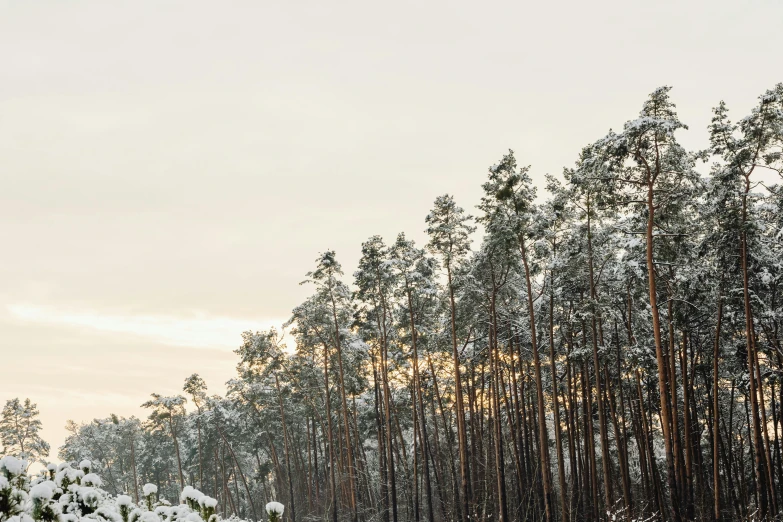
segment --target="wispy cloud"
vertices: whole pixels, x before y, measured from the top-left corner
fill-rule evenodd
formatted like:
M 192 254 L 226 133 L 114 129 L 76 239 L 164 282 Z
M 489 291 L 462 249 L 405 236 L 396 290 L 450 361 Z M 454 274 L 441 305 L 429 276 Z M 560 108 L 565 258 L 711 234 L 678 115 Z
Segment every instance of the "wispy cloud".
M 97 331 L 138 336 L 168 345 L 204 348 L 233 349 L 238 346 L 241 332 L 248 330 L 261 330 L 274 326 L 279 329 L 284 320 L 280 319 L 269 319 L 253 320 L 195 314 L 185 317 L 149 315 L 113 315 L 90 311 L 75 311 L 25 304 L 13 304 L 6 307 L 14 319 L 30 322 L 89 329 Z

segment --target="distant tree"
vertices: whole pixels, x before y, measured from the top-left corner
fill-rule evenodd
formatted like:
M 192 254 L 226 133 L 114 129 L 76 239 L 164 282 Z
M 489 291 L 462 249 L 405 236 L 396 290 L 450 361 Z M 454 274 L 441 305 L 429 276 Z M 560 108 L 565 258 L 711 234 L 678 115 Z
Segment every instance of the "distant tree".
M 196 372 L 186 379 L 183 389 L 191 398 L 197 409 L 198 415 L 196 419 L 198 444 L 199 472 L 199 482 L 200 488 L 204 489 L 202 443 L 201 422 L 202 404 L 207 400 L 207 386 L 205 381 Z
M 23 403 L 17 398 L 6 401 L 0 420 L 0 441 L 3 446 L 2 455 L 11 455 L 25 460 L 29 462 L 40 461 L 49 454 L 50 447 L 48 443 L 43 440 L 39 434 L 42 424 L 38 417 L 39 413 L 36 404 L 32 403 L 28 397 Z
M 149 417 L 150 422 L 155 426 L 163 428 L 167 424 L 174 444 L 177 460 L 180 483 L 180 487 L 184 488 L 184 478 L 182 470 L 182 463 L 177 438 L 176 423 L 175 418 L 179 415 L 184 415 L 184 405 L 187 399 L 180 395 L 168 397 L 164 397 L 158 394 L 152 393 L 152 400 L 145 402 L 141 407 L 150 408 L 153 410 Z
M 69 434 L 64 443 L 59 449 L 59 458 L 65 462 L 78 462 L 85 459 L 91 462 L 92 470 L 103 478 L 103 488 L 113 494 L 119 494 L 130 492 L 138 493 L 138 480 L 136 474 L 136 466 L 134 436 L 140 429 L 140 422 L 136 417 L 126 418 L 113 414 L 106 418 L 97 418 L 88 423 L 78 424 L 71 420 L 67 421 L 66 428 Z

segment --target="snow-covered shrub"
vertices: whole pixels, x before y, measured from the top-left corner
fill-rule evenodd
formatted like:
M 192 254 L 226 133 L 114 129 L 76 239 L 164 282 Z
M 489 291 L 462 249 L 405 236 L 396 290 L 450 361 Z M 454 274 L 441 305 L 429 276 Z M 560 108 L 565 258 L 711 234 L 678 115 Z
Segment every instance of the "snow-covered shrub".
M 150 483 L 146 483 L 142 488 L 143 493 L 147 504 L 147 509 L 152 511 L 155 504 L 158 489 L 156 485 Z M 153 521 L 143 521 L 146 522 L 155 522 Z
M 115 504 L 117 507 L 122 522 L 129 522 L 129 519 L 132 507 L 132 500 L 130 496 L 126 495 L 118 495 L 115 500 Z
M 269 522 L 280 522 L 284 511 L 284 507 L 281 503 L 273 501 L 274 502 L 269 502 L 266 506 L 266 510 L 268 517 Z
M 96 474 L 91 472 L 91 462 L 84 460 L 76 468 L 68 464 L 50 465 L 38 475 L 32 478 L 27 475 L 27 462 L 8 456 L 0 459 L 0 522 L 220 522 L 220 517 L 216 514 L 217 501 L 190 486 L 183 488 L 178 505 L 172 505 L 166 500 L 157 498 L 158 487 L 153 484 L 146 484 L 142 487 L 143 497 L 137 506 L 130 495 L 124 494 L 113 496 L 101 488 L 103 480 Z M 231 522 L 246 522 L 235 517 L 231 517 Z
M 66 466 L 60 465 L 55 475 L 54 481 L 58 487 L 64 491 L 68 491 L 70 485 L 76 484 L 79 479 L 78 474 L 76 470 L 67 465 Z
M 0 473 L 4 474 L 9 480 L 15 479 L 23 476 L 27 467 L 27 462 L 16 458 L 12 456 L 5 456 L 0 459 Z
M 103 484 L 101 480 L 95 473 L 87 473 L 81 480 L 81 484 L 85 486 L 99 487 Z
M 208 522 L 213 522 L 213 517 L 217 517 L 216 512 L 217 500 L 211 497 L 205 495 L 199 498 L 198 503 L 200 507 L 201 515 L 202 519 Z
M 60 513 L 58 504 L 53 502 L 54 492 L 56 485 L 50 481 L 42 481 L 35 485 L 30 489 L 29 496 L 32 503 L 32 509 L 31 513 L 34 520 L 41 522 L 58 522 Z
M 0 461 L 0 521 L 9 520 L 18 516 L 24 514 L 24 507 L 28 500 L 27 490 L 29 487 L 29 482 L 24 472 L 26 468 L 26 462 L 11 456 L 5 456 Z
M 161 522 L 159 516 L 155 513 L 151 511 L 142 512 L 139 522 Z
M 190 486 L 185 486 L 180 496 L 180 502 L 185 504 L 193 511 L 200 511 L 200 507 L 199 500 L 205 496 L 202 492 Z

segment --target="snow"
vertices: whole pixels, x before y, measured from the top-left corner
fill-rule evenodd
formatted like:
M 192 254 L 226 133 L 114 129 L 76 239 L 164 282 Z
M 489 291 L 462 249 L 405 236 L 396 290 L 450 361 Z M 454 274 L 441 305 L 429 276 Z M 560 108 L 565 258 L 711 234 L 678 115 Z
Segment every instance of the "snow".
M 84 469 L 90 469 L 91 467 L 91 461 L 85 459 L 80 462 L 78 467 L 83 470 Z
M 22 474 L 26 467 L 26 462 L 22 460 L 16 458 L 12 456 L 5 456 L 0 459 L 0 469 L 5 469 L 10 475 L 14 476 L 18 476 Z
M 79 489 L 79 493 L 84 503 L 90 506 L 97 506 L 100 498 L 98 492 L 94 488 L 90 487 L 83 487 Z
M 198 500 L 199 504 L 207 508 L 215 508 L 217 505 L 217 500 L 211 497 L 205 495 Z
M 82 483 L 86 486 L 96 486 L 100 487 L 103 483 L 100 477 L 94 473 L 87 473 L 82 479 Z
M 84 476 L 81 481 L 83 485 L 90 486 L 95 486 L 99 487 L 102 485 L 102 481 L 99 476 L 93 473 L 89 473 Z
M 51 488 L 45 483 L 41 483 L 32 487 L 30 491 L 30 497 L 34 500 L 38 499 L 41 500 L 50 500 L 53 496 L 53 492 Z
M 204 496 L 202 492 L 196 489 L 191 486 L 185 486 L 180 496 L 180 501 L 184 503 L 187 500 L 198 502 L 200 498 Z
M 25 513 L 22 513 L 21 515 L 10 517 L 7 522 L 34 522 L 34 520 L 30 516 Z
M 180 500 L 183 501 L 186 499 L 190 498 L 190 496 L 194 490 L 194 488 L 193 487 L 188 485 L 184 487 L 180 495 Z
M 157 493 L 158 489 L 156 485 L 149 483 L 143 485 L 143 492 L 144 496 L 148 496 L 152 494 Z
M 57 492 L 58 488 L 54 481 L 43 479 L 45 480 L 37 479 L 32 482 L 31 486 L 42 486 L 46 487 L 52 491 L 53 493 Z
M 149 511 L 145 511 L 147 512 L 143 512 L 140 518 L 140 522 L 161 522 L 160 518 L 156 513 Z
M 269 502 L 266 506 L 266 510 L 268 514 L 276 514 L 282 516 L 284 509 L 284 505 L 278 502 L 272 501 L 274 502 Z
M 62 467 L 55 476 L 55 482 L 58 487 L 62 487 L 65 478 L 71 483 L 74 483 L 78 477 L 77 470 L 70 467 Z
M 130 496 L 126 495 L 118 495 L 116 498 L 116 502 L 117 506 L 130 506 L 132 502 L 132 500 Z
M 5 476 L 0 475 L 0 490 L 5 490 L 10 488 L 10 484 L 8 480 L 7 480 Z

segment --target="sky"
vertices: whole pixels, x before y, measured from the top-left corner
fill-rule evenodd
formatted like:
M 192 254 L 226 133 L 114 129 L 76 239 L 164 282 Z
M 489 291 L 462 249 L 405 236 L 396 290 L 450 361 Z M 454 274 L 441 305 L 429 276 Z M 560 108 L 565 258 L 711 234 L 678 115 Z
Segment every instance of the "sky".
M 356 267 L 362 241 L 377 233 L 391 242 L 400 230 L 423 244 L 426 216 L 436 196 L 448 192 L 473 213 L 488 169 L 511 147 L 542 188 L 545 173 L 557 175 L 574 163 L 582 147 L 636 117 L 649 91 L 669 84 L 681 118 L 690 127 L 680 138 L 691 149 L 705 148 L 711 107 L 725 99 L 736 119 L 746 114 L 760 94 L 782 80 L 783 4 L 777 0 L 488 2 L 236 1 L 0 0 L 0 401 L 28 397 L 38 405 L 54 461 L 65 438 L 65 421 L 85 422 L 111 414 L 146 416 L 140 406 L 152 393 L 179 394 L 185 377 L 198 371 L 214 393 L 223 393 L 234 368 L 242 331 L 280 326 L 310 290 L 299 285 L 320 251 L 335 249 L 348 278 Z

